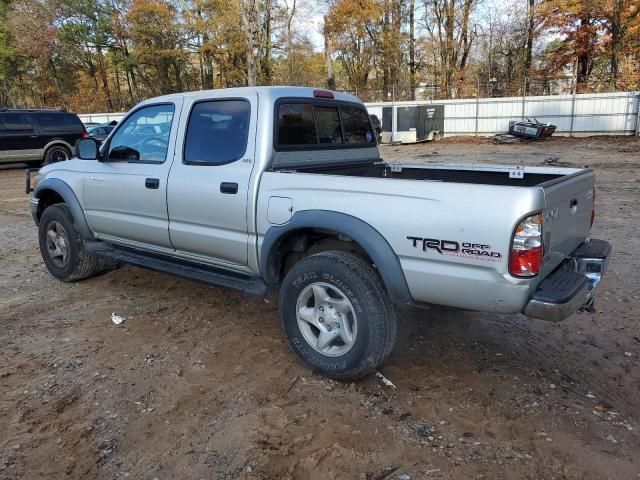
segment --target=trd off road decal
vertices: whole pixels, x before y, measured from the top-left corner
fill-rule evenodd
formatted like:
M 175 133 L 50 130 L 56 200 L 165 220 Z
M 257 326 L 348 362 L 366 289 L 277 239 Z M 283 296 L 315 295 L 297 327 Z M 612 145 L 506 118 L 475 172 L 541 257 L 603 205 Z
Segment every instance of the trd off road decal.
M 440 255 L 455 256 L 480 260 L 498 262 L 502 262 L 502 254 L 492 250 L 491 245 L 472 242 L 460 242 L 451 240 L 447 240 L 410 236 L 406 238 L 411 241 L 414 248 L 418 248 L 425 252 L 432 251 Z

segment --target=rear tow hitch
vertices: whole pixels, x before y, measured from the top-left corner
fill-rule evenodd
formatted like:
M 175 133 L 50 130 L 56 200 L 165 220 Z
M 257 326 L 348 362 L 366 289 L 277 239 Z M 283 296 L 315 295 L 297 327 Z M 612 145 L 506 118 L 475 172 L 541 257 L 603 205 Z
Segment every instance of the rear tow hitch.
M 584 305 L 584 306 L 580 308 L 577 312 L 578 313 L 586 312 L 591 313 L 595 313 L 596 311 L 594 303 L 594 296 L 590 295 L 587 301 Z

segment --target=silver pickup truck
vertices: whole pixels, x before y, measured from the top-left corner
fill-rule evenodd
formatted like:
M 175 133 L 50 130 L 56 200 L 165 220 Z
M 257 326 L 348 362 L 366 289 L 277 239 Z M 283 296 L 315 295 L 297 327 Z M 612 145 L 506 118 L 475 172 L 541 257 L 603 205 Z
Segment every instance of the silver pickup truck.
M 589 169 L 578 169 L 474 165 L 386 163 L 381 160 L 371 122 L 362 103 L 355 96 L 310 88 L 261 87 L 207 91 L 172 95 L 146 100 L 128 113 L 100 148 L 92 138 L 77 141 L 77 158 L 43 167 L 37 175 L 31 205 L 44 261 L 52 275 L 64 281 L 75 281 L 127 263 L 260 295 L 278 287 L 281 321 L 293 351 L 312 370 L 334 378 L 355 378 L 371 372 L 391 353 L 396 335 L 396 305 L 436 304 L 485 312 L 520 314 L 557 322 L 578 311 L 592 309 L 593 291 L 607 269 L 611 248 L 607 241 L 588 239 L 594 218 L 594 173 Z

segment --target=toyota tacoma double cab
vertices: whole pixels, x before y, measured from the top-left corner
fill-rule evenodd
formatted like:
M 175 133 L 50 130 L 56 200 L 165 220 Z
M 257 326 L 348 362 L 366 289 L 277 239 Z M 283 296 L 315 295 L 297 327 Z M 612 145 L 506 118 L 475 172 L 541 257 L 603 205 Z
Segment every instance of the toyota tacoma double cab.
M 555 322 L 592 307 L 594 290 L 606 271 L 612 253 L 609 242 L 589 238 L 594 216 L 594 173 L 588 169 L 458 164 L 385 163 L 380 157 L 373 127 L 364 105 L 353 95 L 309 88 L 259 87 L 227 89 L 168 95 L 144 101 L 129 112 L 100 147 L 94 139 L 78 140 L 75 159 L 46 166 L 38 172 L 30 205 L 44 262 L 52 275 L 63 281 L 76 281 L 127 263 L 261 296 L 278 288 L 280 316 L 291 349 L 309 369 L 335 379 L 358 378 L 376 369 L 392 351 L 397 332 L 396 306 L 436 304 L 477 311 L 523 315 Z

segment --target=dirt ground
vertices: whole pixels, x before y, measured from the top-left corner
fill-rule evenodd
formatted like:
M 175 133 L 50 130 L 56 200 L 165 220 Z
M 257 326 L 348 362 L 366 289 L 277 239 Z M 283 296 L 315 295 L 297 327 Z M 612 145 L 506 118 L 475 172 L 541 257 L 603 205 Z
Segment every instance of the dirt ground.
M 576 315 L 558 325 L 514 315 L 481 314 L 436 307 L 426 310 L 411 309 L 400 311 L 400 334 L 395 351 L 381 371 L 397 388 L 387 386 L 375 375 L 354 383 L 340 383 L 315 376 L 299 365 L 283 339 L 274 299 L 255 298 L 128 266 L 81 283 L 65 284 L 50 277 L 42 263 L 23 185 L 23 171 L 18 165 L 0 172 L 0 479 L 363 479 L 640 479 L 640 255 L 640 140 L 628 138 L 552 139 L 543 142 L 513 145 L 493 145 L 486 140 L 447 140 L 430 145 L 383 147 L 384 158 L 430 161 L 475 161 L 535 165 L 548 161 L 596 169 L 598 188 L 595 236 L 615 242 L 615 258 L 596 298 L 597 313 Z M 112 311 L 127 319 L 119 327 L 111 322 Z

